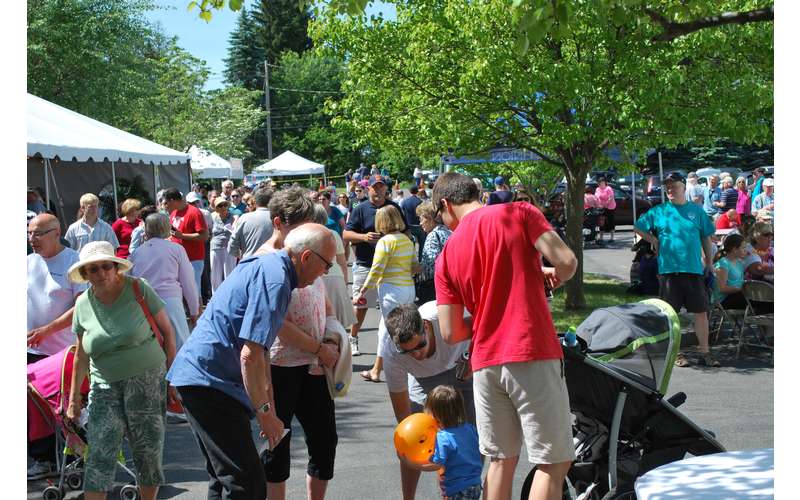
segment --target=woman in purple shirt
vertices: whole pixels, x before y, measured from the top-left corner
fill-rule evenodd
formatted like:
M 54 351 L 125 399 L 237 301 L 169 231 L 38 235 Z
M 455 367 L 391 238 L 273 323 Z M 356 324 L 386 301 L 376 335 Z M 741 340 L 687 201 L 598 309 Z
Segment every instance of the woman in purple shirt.
M 194 277 L 194 271 L 183 246 L 172 242 L 167 239 L 170 235 L 170 222 L 165 214 L 156 213 L 148 216 L 145 220 L 145 242 L 128 258 L 133 264 L 132 275 L 145 278 L 162 300 L 166 303 L 165 308 L 176 334 L 176 349 L 180 349 L 183 343 L 188 339 L 190 332 L 183 307 L 183 298 L 188 306 L 192 325 L 199 315 L 199 299 Z

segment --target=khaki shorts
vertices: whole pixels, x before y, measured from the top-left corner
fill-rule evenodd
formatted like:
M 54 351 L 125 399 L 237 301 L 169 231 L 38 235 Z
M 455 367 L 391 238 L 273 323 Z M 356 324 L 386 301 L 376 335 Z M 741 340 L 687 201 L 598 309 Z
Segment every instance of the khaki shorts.
M 523 437 L 530 462 L 536 464 L 553 464 L 575 460 L 575 456 L 568 396 L 564 377 L 562 360 L 543 360 L 484 367 L 473 374 L 473 386 L 477 425 L 481 453 L 491 458 L 511 458 L 519 455 Z
M 365 282 L 371 267 L 361 266 L 354 263 L 352 267 L 352 274 L 353 278 L 352 289 L 352 297 L 354 300 L 357 296 L 359 291 Z M 368 309 L 370 305 L 375 306 L 378 299 L 377 287 L 373 287 L 365 292 L 366 304 L 355 306 L 358 309 Z

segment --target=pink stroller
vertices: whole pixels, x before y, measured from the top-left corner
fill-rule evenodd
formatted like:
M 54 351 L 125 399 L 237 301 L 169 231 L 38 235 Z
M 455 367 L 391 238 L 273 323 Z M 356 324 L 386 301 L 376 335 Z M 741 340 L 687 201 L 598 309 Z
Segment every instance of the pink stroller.
M 75 352 L 77 347 L 73 345 L 54 355 L 27 366 L 28 410 L 28 440 L 32 441 L 46 437 L 52 434 L 56 436 L 54 454 L 59 477 L 57 485 L 50 484 L 42 493 L 43 500 L 60 500 L 65 496 L 66 488 L 79 491 L 83 485 L 83 472 L 82 467 L 87 447 L 85 429 L 75 426 L 64 418 L 68 404 Z M 122 487 L 120 497 L 124 500 L 134 500 L 138 498 L 138 490 L 133 482 Z M 125 464 L 124 457 L 120 454 L 119 466 L 135 481 L 135 475 Z M 89 391 L 89 384 L 87 379 L 80 388 L 85 401 Z M 75 457 L 69 464 L 68 457 Z

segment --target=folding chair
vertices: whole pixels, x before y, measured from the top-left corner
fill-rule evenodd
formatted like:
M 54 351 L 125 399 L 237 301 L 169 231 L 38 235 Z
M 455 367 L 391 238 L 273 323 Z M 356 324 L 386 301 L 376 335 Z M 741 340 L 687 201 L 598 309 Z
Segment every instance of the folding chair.
M 757 314 L 754 302 L 765 303 L 774 303 L 774 288 L 771 284 L 761 281 L 751 281 L 749 280 L 744 282 L 743 292 L 747 305 L 743 319 L 743 324 L 739 334 L 739 340 L 735 359 L 739 358 L 740 351 L 742 346 L 748 346 L 764 348 L 774 351 L 774 346 L 768 344 L 765 333 L 766 328 L 774 332 L 774 313 Z M 745 342 L 744 334 L 745 330 L 745 326 L 756 326 L 756 337 L 757 343 Z

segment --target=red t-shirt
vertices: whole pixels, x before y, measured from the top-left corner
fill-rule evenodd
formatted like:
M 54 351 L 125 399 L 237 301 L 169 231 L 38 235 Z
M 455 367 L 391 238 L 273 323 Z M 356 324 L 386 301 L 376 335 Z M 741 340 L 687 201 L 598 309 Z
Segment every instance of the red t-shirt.
M 133 223 L 128 222 L 126 218 L 121 218 L 112 223 L 112 228 L 119 242 L 119 246 L 116 250 L 115 255 L 120 258 L 127 259 L 129 255 L 129 248 L 131 240 L 132 231 L 140 224 L 140 219 L 138 219 Z
M 533 245 L 542 234 L 552 229 L 540 211 L 528 203 L 516 202 L 483 207 L 470 213 L 462 219 L 448 240 L 436 263 L 435 284 L 438 304 L 461 304 L 473 315 L 473 335 L 471 345 L 471 364 L 473 370 L 509 363 L 562 358 L 563 354 L 555 330 L 545 295 L 539 253 Z
M 716 229 L 729 229 L 737 227 L 741 224 L 739 213 L 732 221 L 728 216 L 727 211 L 718 217 L 715 225 Z
M 197 208 L 192 205 L 188 204 L 183 210 L 175 210 L 170 215 L 171 225 L 179 231 L 186 234 L 198 233 L 207 228 L 202 212 Z M 190 241 L 171 237 L 170 240 L 183 246 L 190 261 L 197 261 L 204 260 L 205 256 L 205 246 L 203 241 Z

